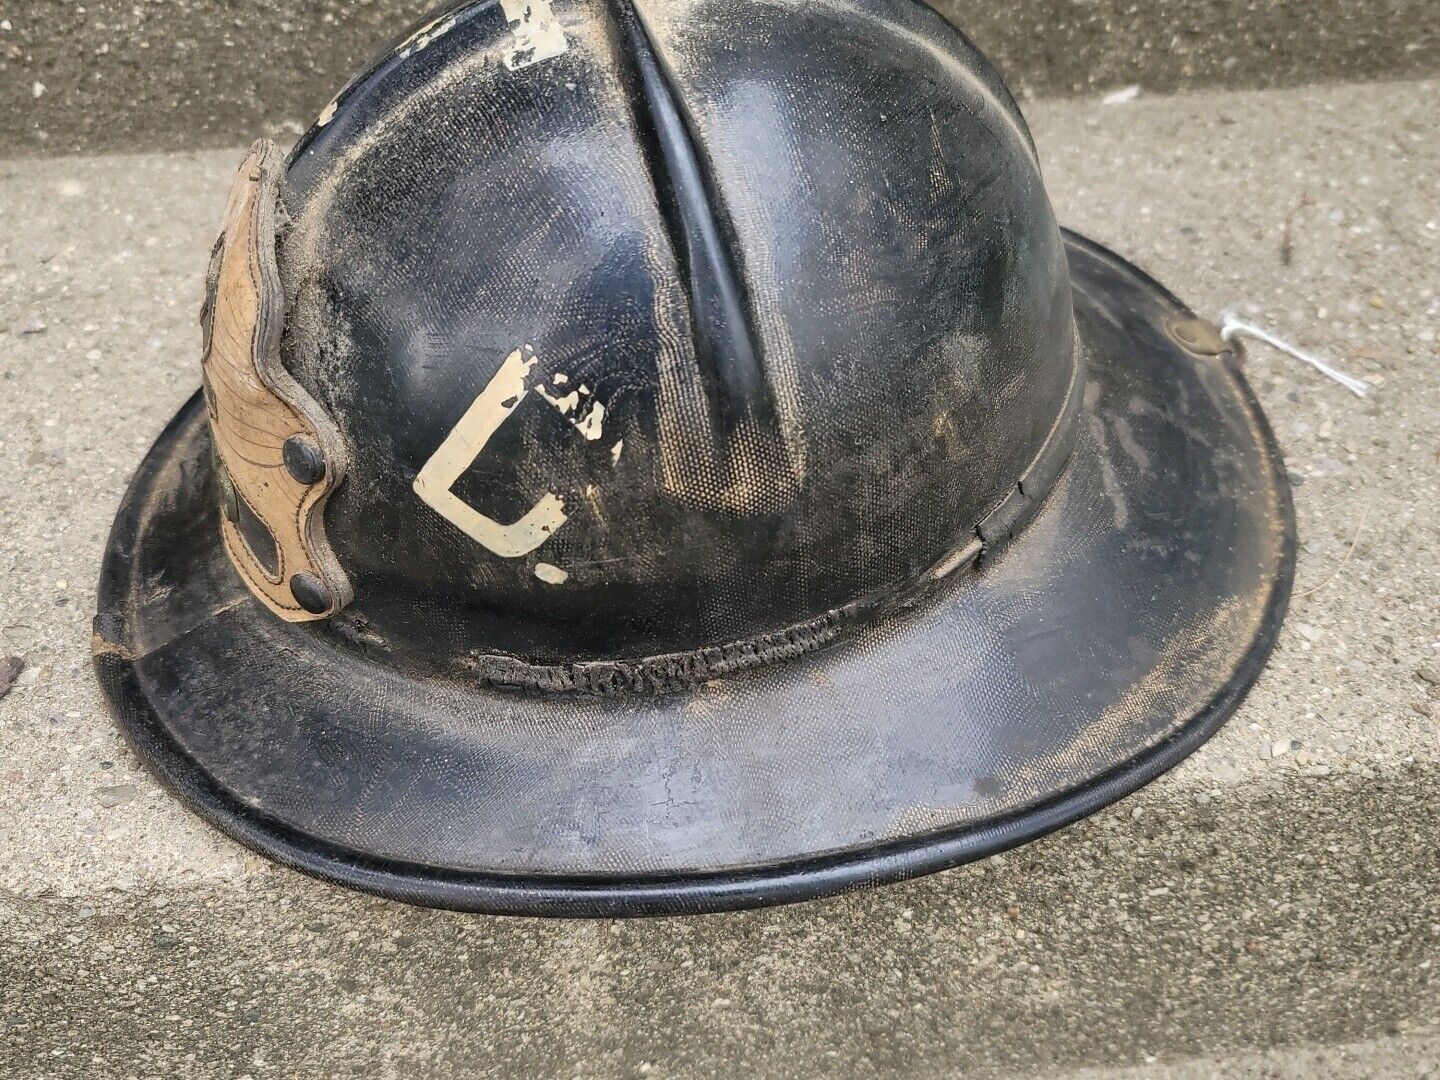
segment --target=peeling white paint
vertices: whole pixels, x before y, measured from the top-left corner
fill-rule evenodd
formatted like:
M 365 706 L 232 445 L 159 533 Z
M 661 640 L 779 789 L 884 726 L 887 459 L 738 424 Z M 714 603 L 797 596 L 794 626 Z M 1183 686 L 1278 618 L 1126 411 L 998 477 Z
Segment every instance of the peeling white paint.
M 516 522 L 507 526 L 482 514 L 459 498 L 451 489 L 478 458 L 494 434 L 532 391 L 554 408 L 589 442 L 602 438 L 606 409 L 584 382 L 562 396 L 551 393 L 540 379 L 531 386 L 531 376 L 539 361 L 531 344 L 511 351 L 487 385 L 417 474 L 412 488 L 422 500 L 444 518 L 491 551 L 503 557 L 520 557 L 540 547 L 568 518 L 562 498 L 548 492 Z M 570 383 L 570 375 L 555 372 L 549 380 L 559 387 Z M 611 448 L 612 464 L 618 463 L 623 446 L 622 439 Z
M 568 50 L 568 41 L 553 8 L 553 0 L 500 0 L 506 20 L 513 26 L 513 43 L 504 53 L 504 65 L 511 70 L 518 70 L 563 54 Z
M 420 498 L 450 522 L 495 554 L 509 558 L 524 556 L 542 545 L 567 519 L 562 499 L 548 492 L 514 524 L 505 525 L 478 512 L 454 494 L 451 488 L 483 451 L 489 440 L 527 395 L 526 377 L 537 362 L 532 350 L 514 350 L 418 474 L 412 487 Z
M 549 563 L 539 562 L 534 568 L 535 576 L 543 582 L 553 585 L 562 585 L 570 578 L 568 572 Z
M 600 438 L 603 433 L 603 422 L 606 410 L 603 404 L 598 401 L 593 401 L 590 410 L 583 415 L 573 418 L 572 422 L 577 431 L 588 441 L 594 441 Z
M 539 395 L 551 404 L 558 412 L 568 417 L 580 403 L 581 392 L 578 388 L 563 396 L 558 397 L 551 394 L 542 386 L 537 386 L 536 390 Z
M 455 26 L 458 16 L 452 15 L 448 17 L 443 16 L 419 28 L 397 48 L 397 55 L 402 58 L 408 57 L 424 49 L 444 35 Z
M 593 393 L 585 383 L 562 396 L 551 394 L 543 385 L 535 388 L 537 393 L 554 407 L 561 415 L 566 417 L 575 428 L 588 441 L 596 441 L 603 433 L 603 422 L 606 411 L 601 401 L 588 400 Z M 570 377 L 564 373 L 556 373 L 551 380 L 557 385 L 567 385 Z

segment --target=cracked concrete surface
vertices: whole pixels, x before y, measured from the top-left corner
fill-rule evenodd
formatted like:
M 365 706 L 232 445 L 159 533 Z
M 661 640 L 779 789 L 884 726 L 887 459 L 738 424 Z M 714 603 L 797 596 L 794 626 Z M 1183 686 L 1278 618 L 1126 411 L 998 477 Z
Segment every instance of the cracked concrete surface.
M 1252 346 L 1248 366 L 1295 478 L 1301 549 L 1296 598 L 1274 659 L 1246 704 L 1214 741 L 1159 783 L 1088 821 L 1006 857 L 889 889 L 761 913 L 619 924 L 490 919 L 427 912 L 351 895 L 268 865 L 213 833 L 161 793 L 119 743 L 88 670 L 89 623 L 101 545 L 128 477 L 167 418 L 198 385 L 198 308 L 205 260 L 238 151 L 0 162 L 0 467 L 0 652 L 27 665 L 0 707 L 0 991 L 0 1073 L 7 1075 L 704 1076 L 743 1065 L 762 1076 L 1131 1076 L 1423 1076 L 1440 1049 L 1439 908 L 1434 809 L 1440 790 L 1440 512 L 1440 143 L 1440 84 L 1420 82 L 1149 98 L 1108 106 L 1097 98 L 1027 105 L 1059 218 L 1133 259 L 1207 316 L 1238 301 L 1253 319 L 1377 384 L 1364 402 L 1271 350 Z

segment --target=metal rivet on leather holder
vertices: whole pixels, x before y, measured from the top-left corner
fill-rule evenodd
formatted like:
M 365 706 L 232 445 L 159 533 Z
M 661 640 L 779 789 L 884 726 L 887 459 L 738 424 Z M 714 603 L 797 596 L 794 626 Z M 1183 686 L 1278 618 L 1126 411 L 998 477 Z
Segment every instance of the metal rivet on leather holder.
M 1230 350 L 1230 345 L 1222 336 L 1220 327 L 1205 319 L 1191 317 L 1171 320 L 1166 323 L 1166 328 L 1171 338 L 1183 348 L 1194 354 L 1204 356 L 1214 356 Z
M 295 600 L 310 614 L 323 614 L 333 605 L 330 592 L 318 578 L 306 573 L 300 573 L 291 577 L 289 584 Z
M 325 459 L 318 447 L 308 439 L 302 436 L 296 435 L 287 439 L 283 446 L 283 460 L 288 471 L 297 482 L 308 485 L 317 483 L 324 478 L 326 471 Z

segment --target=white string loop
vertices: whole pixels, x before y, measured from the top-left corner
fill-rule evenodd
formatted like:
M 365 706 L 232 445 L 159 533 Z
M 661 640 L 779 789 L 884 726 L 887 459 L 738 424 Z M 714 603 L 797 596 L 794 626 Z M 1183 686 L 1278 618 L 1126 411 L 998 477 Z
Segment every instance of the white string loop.
M 1237 337 L 1249 337 L 1267 344 L 1280 351 L 1311 366 L 1324 375 L 1349 390 L 1358 397 L 1364 398 L 1372 385 L 1363 379 L 1344 373 L 1321 359 L 1310 354 L 1257 326 L 1240 319 L 1232 309 L 1222 313 L 1220 332 L 1222 339 L 1228 343 Z

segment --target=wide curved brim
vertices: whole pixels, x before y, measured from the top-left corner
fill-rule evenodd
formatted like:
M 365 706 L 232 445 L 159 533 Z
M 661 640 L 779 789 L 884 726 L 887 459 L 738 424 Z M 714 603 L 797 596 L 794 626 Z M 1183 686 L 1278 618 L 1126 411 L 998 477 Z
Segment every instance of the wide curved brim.
M 101 681 L 138 756 L 190 808 L 249 847 L 317 877 L 408 902 L 481 912 L 605 916 L 694 912 L 793 901 L 948 868 L 1035 838 L 1128 794 L 1182 759 L 1218 729 L 1259 674 L 1282 620 L 1294 569 L 1294 519 L 1279 451 L 1232 353 L 1200 358 L 1178 347 L 1165 324 L 1190 314 L 1158 284 L 1106 250 L 1067 234 L 1077 324 L 1089 364 L 1084 409 L 1073 457 L 1038 514 L 1011 545 L 918 610 L 891 618 L 826 651 L 666 697 L 525 696 L 402 673 L 326 624 L 282 624 L 249 596 L 220 549 L 204 410 L 196 396 L 161 435 L 133 482 L 117 518 L 104 563 L 95 657 Z

